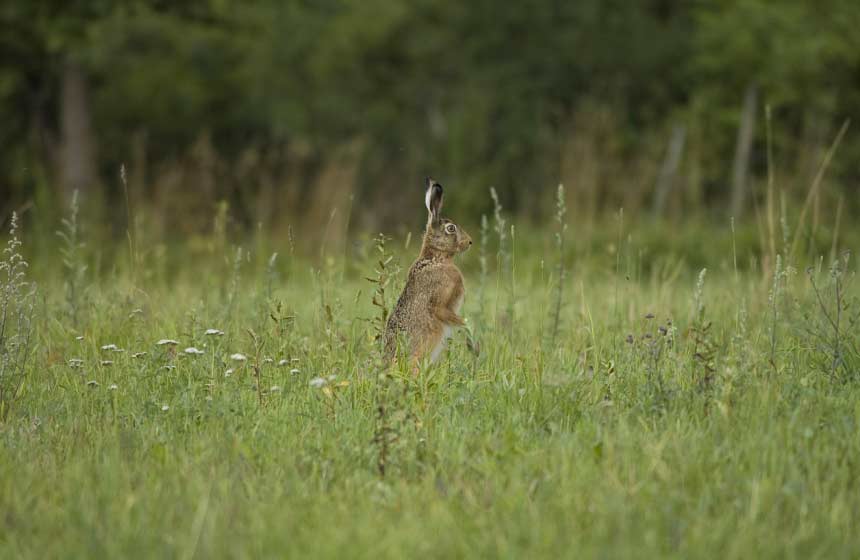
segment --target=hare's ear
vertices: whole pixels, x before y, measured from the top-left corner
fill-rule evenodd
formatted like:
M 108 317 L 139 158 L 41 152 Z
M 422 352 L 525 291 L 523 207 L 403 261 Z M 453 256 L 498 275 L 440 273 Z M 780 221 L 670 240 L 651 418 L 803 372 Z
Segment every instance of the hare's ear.
M 443 200 L 443 190 L 442 186 L 431 178 L 427 176 L 426 183 L 426 188 L 425 201 L 428 211 L 428 223 L 438 223 L 440 219 Z

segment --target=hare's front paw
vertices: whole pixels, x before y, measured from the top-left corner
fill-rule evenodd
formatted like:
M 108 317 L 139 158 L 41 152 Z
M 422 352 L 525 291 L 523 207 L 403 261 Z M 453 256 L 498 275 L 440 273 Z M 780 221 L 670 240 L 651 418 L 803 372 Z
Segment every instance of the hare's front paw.
M 436 318 L 446 325 L 461 326 L 465 324 L 465 320 L 449 308 L 443 307 L 435 308 L 435 314 Z

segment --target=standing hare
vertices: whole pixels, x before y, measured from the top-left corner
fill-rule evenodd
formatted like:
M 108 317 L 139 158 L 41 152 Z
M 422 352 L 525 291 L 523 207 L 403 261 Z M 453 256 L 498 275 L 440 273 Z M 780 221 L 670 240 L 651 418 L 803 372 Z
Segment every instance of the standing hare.
M 416 369 L 419 362 L 429 353 L 430 361 L 435 361 L 443 349 L 453 327 L 465 325 L 464 319 L 458 314 L 465 295 L 463 276 L 452 260 L 455 255 L 468 249 L 472 242 L 471 237 L 453 222 L 441 216 L 444 188 L 428 176 L 425 200 L 428 211 L 428 219 L 419 256 L 410 268 L 405 286 L 387 323 L 384 337 L 385 351 L 390 360 L 396 353 L 398 335 L 404 334 L 408 345 L 409 355 Z

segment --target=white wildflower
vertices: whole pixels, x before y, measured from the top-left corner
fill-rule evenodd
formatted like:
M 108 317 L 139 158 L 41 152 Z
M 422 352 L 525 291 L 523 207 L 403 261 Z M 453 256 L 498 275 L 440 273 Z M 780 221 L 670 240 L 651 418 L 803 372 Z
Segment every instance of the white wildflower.
M 161 408 L 162 411 L 168 411 L 170 407 L 166 404 L 163 404 Z
M 75 337 L 75 340 L 79 341 L 83 341 L 84 339 L 84 337 L 82 336 L 79 336 Z
M 281 391 L 281 387 L 276 385 L 270 388 L 270 392 L 272 393 L 276 393 Z
M 184 350 L 185 355 L 186 354 L 191 355 L 200 355 L 204 354 L 204 351 L 199 349 L 195 347 L 189 347 Z
M 179 344 L 179 342 L 175 340 L 171 339 L 160 339 L 156 344 L 156 345 L 161 346 L 169 345 L 170 346 L 175 346 Z
M 108 366 L 113 365 L 114 362 L 111 360 L 103 360 L 100 362 L 102 366 Z
M 226 370 L 224 374 L 225 377 L 229 377 L 234 373 L 234 369 L 230 368 Z
M 166 365 L 162 368 L 168 371 L 171 371 L 175 369 L 177 367 L 174 365 Z
M 230 358 L 234 361 L 243 362 L 247 360 L 247 358 L 244 354 L 240 353 L 233 353 Z
M 68 360 L 68 365 L 73 368 L 79 368 L 83 366 L 84 362 L 84 360 L 79 358 L 73 358 Z
M 115 384 L 111 384 L 109 387 L 110 390 L 114 391 L 118 389 L 118 385 L 114 383 Z
M 86 385 L 92 388 L 100 387 L 99 386 L 100 384 L 95 380 L 90 380 L 86 382 Z
M 285 359 L 281 359 L 278 363 L 278 367 L 283 367 L 289 364 L 289 361 Z
M 315 377 L 309 381 L 309 385 L 312 387 L 316 388 L 320 388 L 326 385 L 328 381 L 324 378 L 320 377 Z
M 294 368 L 290 370 L 290 373 L 293 375 L 297 375 L 301 372 L 300 371 L 299 369 Z
M 132 354 L 132 358 L 141 358 L 147 355 L 148 353 L 144 351 L 142 352 L 137 352 Z
M 262 361 L 262 362 L 268 364 L 268 363 L 272 363 L 275 361 L 271 358 L 264 358 Z
M 223 336 L 224 332 L 218 329 L 211 328 L 206 330 L 204 334 L 208 336 Z
M 109 344 L 101 346 L 101 350 L 103 351 L 124 352 L 124 349 L 119 348 L 116 344 Z

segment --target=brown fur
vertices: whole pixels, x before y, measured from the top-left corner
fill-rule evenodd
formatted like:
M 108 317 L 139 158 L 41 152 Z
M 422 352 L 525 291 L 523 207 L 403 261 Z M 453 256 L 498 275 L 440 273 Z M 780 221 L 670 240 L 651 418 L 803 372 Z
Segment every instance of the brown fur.
M 441 186 L 428 178 L 428 219 L 419 256 L 410 268 L 405 286 L 387 323 L 384 339 L 386 352 L 389 358 L 393 357 L 396 350 L 398 336 L 404 334 L 408 345 L 409 356 L 415 364 L 434 350 L 440 350 L 443 343 L 446 327 L 451 328 L 465 324 L 458 312 L 465 293 L 463 276 L 452 260 L 455 255 L 468 249 L 473 242 L 468 234 L 451 221 L 440 217 L 442 198 Z M 430 192 L 437 188 L 432 204 Z

